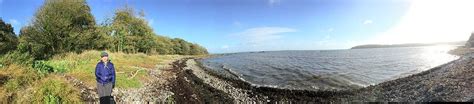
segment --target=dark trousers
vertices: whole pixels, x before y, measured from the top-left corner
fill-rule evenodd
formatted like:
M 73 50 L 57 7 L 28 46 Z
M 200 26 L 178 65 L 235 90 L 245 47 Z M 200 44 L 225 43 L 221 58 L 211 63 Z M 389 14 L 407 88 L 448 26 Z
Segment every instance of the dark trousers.
M 97 83 L 97 90 L 99 91 L 97 91 L 100 98 L 100 103 L 103 104 L 114 104 L 114 100 L 112 95 L 111 97 L 112 90 L 112 86 L 113 87 L 112 83 L 100 84 L 102 83 Z

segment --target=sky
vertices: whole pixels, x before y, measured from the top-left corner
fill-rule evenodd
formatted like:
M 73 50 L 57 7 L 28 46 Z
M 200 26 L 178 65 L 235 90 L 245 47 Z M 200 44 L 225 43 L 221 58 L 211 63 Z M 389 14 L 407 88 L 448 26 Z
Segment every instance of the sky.
M 355 45 L 370 44 L 430 43 L 435 42 L 466 41 L 474 29 L 474 0 L 86 0 L 97 23 L 101 23 L 107 18 L 111 18 L 114 14 L 114 10 L 128 5 L 136 10 L 145 12 L 145 18 L 153 29 L 155 33 L 173 38 L 182 38 L 188 41 L 199 44 L 205 47 L 212 53 L 224 53 L 254 51 L 297 50 L 316 50 L 347 49 Z M 43 0 L 0 0 L 0 18 L 13 25 L 16 33 L 24 26 L 29 24 L 38 8 L 43 4 Z

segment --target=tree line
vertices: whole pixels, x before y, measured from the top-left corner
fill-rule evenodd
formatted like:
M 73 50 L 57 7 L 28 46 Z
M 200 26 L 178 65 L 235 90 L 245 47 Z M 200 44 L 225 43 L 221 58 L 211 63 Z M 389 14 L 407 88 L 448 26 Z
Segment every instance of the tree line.
M 18 37 L 14 34 L 12 25 L 5 23 L 0 17 L 0 54 L 4 54 L 10 51 L 15 51 L 27 53 L 37 59 L 46 59 L 56 54 L 68 52 L 80 52 L 84 50 L 107 50 L 115 52 L 134 53 L 159 54 L 169 54 L 192 55 L 208 54 L 207 50 L 203 47 L 197 44 L 188 42 L 179 38 L 171 38 L 159 35 L 153 32 L 152 28 L 144 18 L 145 14 L 143 11 L 137 12 L 132 8 L 126 6 L 116 10 L 114 16 L 106 19 L 103 23 L 97 24 L 88 5 L 85 0 L 46 0 L 44 4 L 38 9 L 33 18 L 29 24 L 21 28 Z

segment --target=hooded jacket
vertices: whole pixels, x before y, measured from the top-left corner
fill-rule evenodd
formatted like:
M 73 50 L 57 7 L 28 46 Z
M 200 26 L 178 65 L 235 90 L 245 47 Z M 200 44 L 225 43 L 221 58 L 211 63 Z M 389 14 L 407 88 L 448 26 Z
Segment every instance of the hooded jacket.
M 113 63 L 109 61 L 109 63 L 108 61 L 106 66 L 105 63 L 101 61 L 97 63 L 95 71 L 96 79 L 97 82 L 102 84 L 113 83 L 111 84 L 115 85 L 115 77 L 116 79 L 115 73 L 115 69 Z

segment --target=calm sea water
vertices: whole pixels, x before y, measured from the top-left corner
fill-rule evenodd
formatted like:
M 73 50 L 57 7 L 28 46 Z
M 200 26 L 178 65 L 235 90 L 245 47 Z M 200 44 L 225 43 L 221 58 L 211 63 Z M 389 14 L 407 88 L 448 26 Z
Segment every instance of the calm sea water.
M 211 58 L 200 60 L 203 66 L 226 77 L 240 79 L 248 82 L 256 86 L 275 87 L 289 89 L 320 90 L 333 90 L 350 89 L 363 87 L 402 77 L 421 72 L 456 59 L 459 57 L 446 53 L 450 50 L 455 48 L 455 46 L 426 46 L 424 47 L 383 48 L 367 49 L 339 50 L 331 50 L 291 51 L 252 52 L 242 53 L 227 54 Z

